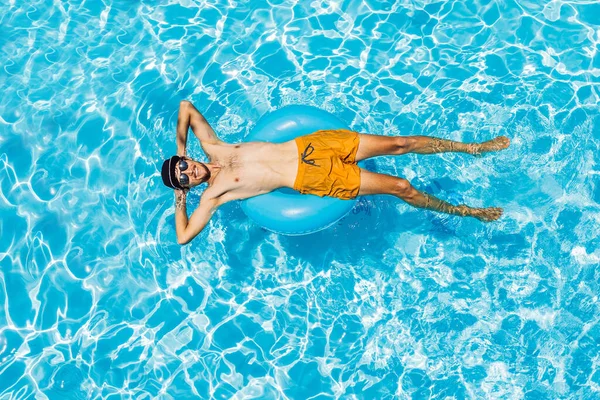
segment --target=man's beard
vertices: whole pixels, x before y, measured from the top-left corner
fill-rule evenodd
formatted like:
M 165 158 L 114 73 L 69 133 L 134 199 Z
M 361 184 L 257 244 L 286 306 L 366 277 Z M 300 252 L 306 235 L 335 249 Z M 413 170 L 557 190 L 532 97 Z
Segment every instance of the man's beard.
M 206 173 L 206 176 L 202 179 L 201 183 L 207 182 L 210 178 L 211 177 L 211 173 L 209 169 L 208 168 L 204 163 L 198 163 L 205 169 Z

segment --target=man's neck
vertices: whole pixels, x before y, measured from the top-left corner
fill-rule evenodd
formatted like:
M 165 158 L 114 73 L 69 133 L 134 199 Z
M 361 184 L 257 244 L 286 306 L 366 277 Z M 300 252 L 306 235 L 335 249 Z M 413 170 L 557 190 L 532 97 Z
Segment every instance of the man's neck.
M 204 163 L 204 164 L 210 173 L 210 177 L 207 183 L 210 186 L 214 181 L 221 169 L 220 165 L 214 162 L 209 162 L 211 163 Z

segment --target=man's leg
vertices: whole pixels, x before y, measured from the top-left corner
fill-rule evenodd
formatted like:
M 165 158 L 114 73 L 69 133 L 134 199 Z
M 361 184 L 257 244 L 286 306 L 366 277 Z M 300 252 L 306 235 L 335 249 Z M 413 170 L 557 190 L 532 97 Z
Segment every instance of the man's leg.
M 504 136 L 500 136 L 485 142 L 479 143 L 466 143 L 426 136 L 387 136 L 364 134 L 359 134 L 360 141 L 356 157 L 357 161 L 372 157 L 386 155 L 399 155 L 408 153 L 431 154 L 446 152 L 461 152 L 476 155 L 504 149 L 509 146 L 510 140 Z
M 496 220 L 502 215 L 503 209 L 495 207 L 483 208 L 474 208 L 464 205 L 460 205 L 456 206 L 423 192 L 417 190 L 405 179 L 371 172 L 361 168 L 361 182 L 359 195 L 388 194 L 393 195 L 403 200 L 412 206 L 436 211 L 453 215 L 466 216 L 474 217 L 482 221 L 487 222 Z
M 466 143 L 426 136 L 414 136 L 409 138 L 411 145 L 411 152 L 421 154 L 430 154 L 446 152 L 461 152 L 473 155 L 478 155 L 489 152 L 502 150 L 508 147 L 511 141 L 505 136 L 499 136 L 493 139 L 480 143 Z

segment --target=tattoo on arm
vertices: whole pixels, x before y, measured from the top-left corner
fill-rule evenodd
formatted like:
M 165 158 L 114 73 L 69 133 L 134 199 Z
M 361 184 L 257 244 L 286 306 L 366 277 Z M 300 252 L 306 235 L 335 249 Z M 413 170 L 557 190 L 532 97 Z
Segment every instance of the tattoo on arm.
M 183 196 L 178 196 L 176 200 L 176 205 L 175 203 L 176 210 L 182 210 L 185 208 L 185 204 L 186 198 L 185 200 L 185 195 L 181 195 Z

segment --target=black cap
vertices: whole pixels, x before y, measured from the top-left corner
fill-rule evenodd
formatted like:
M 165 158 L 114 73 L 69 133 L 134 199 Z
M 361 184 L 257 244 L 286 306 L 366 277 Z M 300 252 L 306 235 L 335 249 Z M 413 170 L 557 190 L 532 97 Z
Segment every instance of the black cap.
M 165 160 L 162 166 L 161 174 L 164 185 L 173 189 L 184 189 L 180 184 L 178 179 L 176 175 L 176 167 L 181 157 L 175 155 L 170 158 Z

